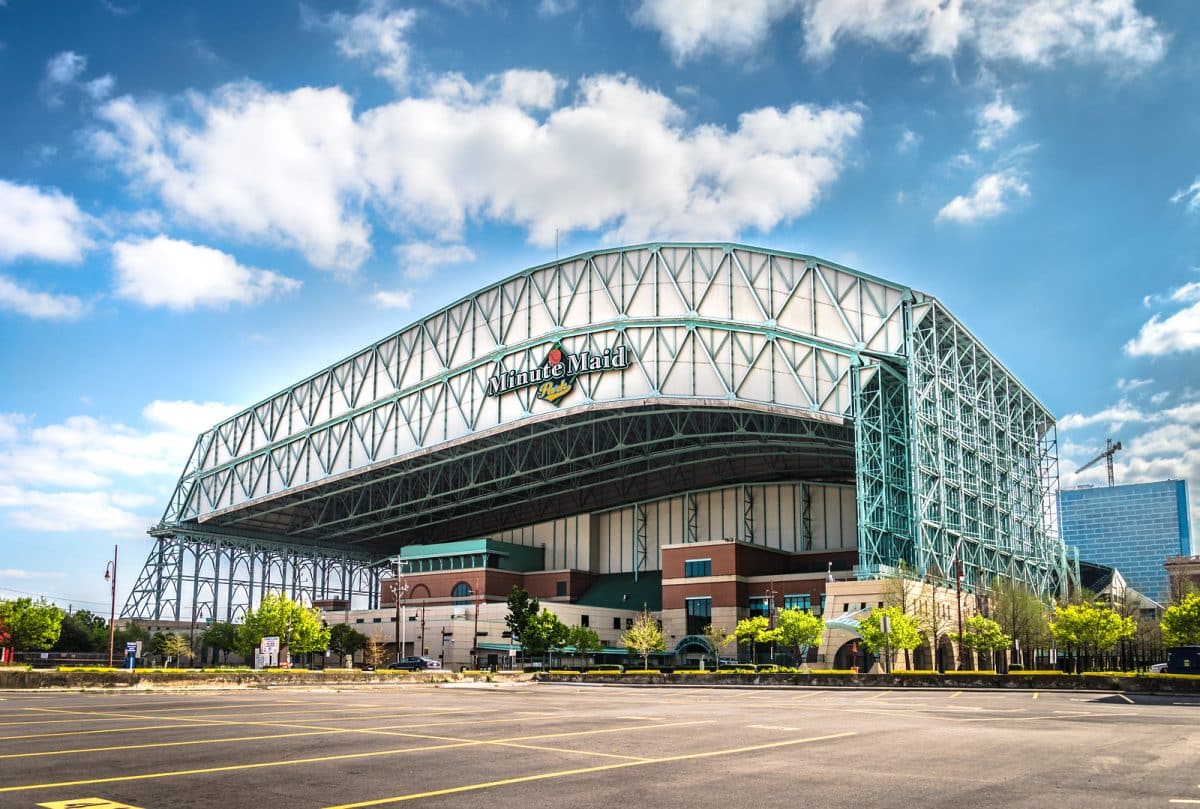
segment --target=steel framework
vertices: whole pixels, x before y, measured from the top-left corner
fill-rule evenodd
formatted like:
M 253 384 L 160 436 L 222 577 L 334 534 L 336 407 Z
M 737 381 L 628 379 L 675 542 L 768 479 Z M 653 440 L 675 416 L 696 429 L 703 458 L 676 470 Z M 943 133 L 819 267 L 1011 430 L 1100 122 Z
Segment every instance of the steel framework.
M 710 485 L 785 479 L 857 483 L 863 575 L 904 559 L 929 572 L 962 536 L 973 570 L 1014 574 L 1044 592 L 1060 580 L 1064 555 L 1049 520 L 1056 475 L 1053 418 L 935 300 L 911 289 L 807 256 L 726 244 L 655 244 L 595 252 L 527 270 L 474 294 L 226 420 L 199 437 L 154 536 L 159 540 L 125 613 L 159 616 L 192 596 L 208 603 L 208 582 L 221 579 L 202 570 L 243 569 L 265 541 L 312 562 L 337 549 L 347 552 L 342 580 L 357 582 L 373 562 L 406 542 L 456 538 L 531 522 Z M 629 367 L 577 376 L 572 397 L 556 405 L 539 399 L 531 387 L 489 396 L 489 381 L 495 374 L 539 367 L 551 345 L 570 353 L 625 349 Z M 210 563 L 206 542 L 225 555 Z M 248 605 L 258 590 L 239 585 Z

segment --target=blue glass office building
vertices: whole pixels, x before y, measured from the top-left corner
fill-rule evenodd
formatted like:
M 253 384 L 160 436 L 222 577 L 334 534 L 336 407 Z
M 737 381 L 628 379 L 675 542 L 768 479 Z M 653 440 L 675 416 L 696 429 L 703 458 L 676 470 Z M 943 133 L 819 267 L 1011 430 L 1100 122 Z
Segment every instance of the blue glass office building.
M 1133 588 L 1160 603 L 1165 603 L 1168 596 L 1168 578 L 1163 565 L 1168 557 L 1193 555 L 1189 524 L 1187 486 L 1183 479 L 1105 487 L 1084 488 L 1060 491 L 1058 500 L 1061 536 L 1066 545 L 1077 547 L 1080 559 L 1117 568 Z

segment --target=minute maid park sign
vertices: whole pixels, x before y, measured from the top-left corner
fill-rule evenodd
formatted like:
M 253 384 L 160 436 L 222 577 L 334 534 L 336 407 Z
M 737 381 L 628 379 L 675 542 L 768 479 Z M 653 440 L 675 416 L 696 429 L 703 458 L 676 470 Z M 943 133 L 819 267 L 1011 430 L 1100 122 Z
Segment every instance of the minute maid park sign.
M 517 389 L 533 386 L 537 386 L 536 397 L 556 405 L 572 390 L 576 376 L 614 369 L 623 369 L 629 366 L 628 346 L 605 349 L 598 353 L 586 351 L 575 354 L 566 354 L 556 342 L 547 354 L 545 361 L 538 367 L 528 370 L 499 370 L 489 379 L 486 391 L 487 396 L 499 396 Z

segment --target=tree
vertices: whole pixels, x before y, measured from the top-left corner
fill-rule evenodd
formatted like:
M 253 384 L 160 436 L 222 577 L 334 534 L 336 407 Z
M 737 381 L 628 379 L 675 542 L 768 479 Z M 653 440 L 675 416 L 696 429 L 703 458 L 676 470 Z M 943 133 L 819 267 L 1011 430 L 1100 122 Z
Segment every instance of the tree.
M 264 637 L 279 636 L 281 658 L 286 654 L 301 654 L 322 651 L 328 648 L 330 629 L 322 624 L 319 610 L 305 607 L 282 594 L 269 593 L 264 595 L 258 609 L 247 613 L 244 622 L 237 630 L 237 652 L 250 659 Z
M 1012 637 L 1004 632 L 996 621 L 977 614 L 972 616 L 965 621 L 964 631 L 960 637 L 957 632 L 953 633 L 958 643 L 966 648 L 980 652 L 987 652 L 992 655 L 1007 649 L 1012 645 Z
M 1008 577 L 1001 577 L 992 582 L 990 590 L 993 605 L 990 616 L 999 623 L 1002 630 L 1021 643 L 1029 662 L 1032 663 L 1032 653 L 1038 647 L 1044 645 L 1049 636 L 1048 606 L 1042 598 L 1022 583 Z
M 603 648 L 601 641 L 597 632 L 589 627 L 577 626 L 569 628 L 566 644 L 573 647 L 577 655 L 583 658 L 585 665 L 587 655 L 596 653 Z
M 0 602 L 0 623 L 5 629 L 8 638 L 8 645 L 16 651 L 39 650 L 50 650 L 59 639 L 64 615 L 63 611 L 53 604 L 43 601 L 35 602 L 29 598 L 21 598 L 13 600 Z
M 158 650 L 164 657 L 164 667 L 168 660 L 174 660 L 177 664 L 185 660 L 190 660 L 195 656 L 188 639 L 181 634 L 167 633 L 162 636 Z
M 757 616 L 740 620 L 735 627 L 734 633 L 739 645 L 748 644 L 752 647 L 752 662 L 757 662 L 757 646 L 761 643 L 770 643 L 774 638 L 774 632 L 769 627 L 769 620 L 764 616 Z
M 665 651 L 665 645 L 661 629 L 659 628 L 657 620 L 652 617 L 649 612 L 643 612 L 634 621 L 632 627 L 625 632 L 621 639 L 622 645 L 628 650 L 643 657 L 643 668 L 648 668 L 648 657 L 650 653 Z
M 524 632 L 520 637 L 523 651 L 530 656 L 546 654 L 565 645 L 569 630 L 567 626 L 562 623 L 556 615 L 544 607 L 540 612 L 532 616 L 526 621 Z
M 939 653 L 939 646 L 941 638 L 948 636 L 952 633 L 952 623 L 947 605 L 939 601 L 937 578 L 932 576 L 929 581 L 929 593 L 927 598 L 921 597 L 916 612 L 919 631 L 928 637 L 930 645 L 930 663 L 935 670 L 940 670 Z
M 819 645 L 825 631 L 824 619 L 806 610 L 785 608 L 777 615 L 776 639 L 779 644 L 791 651 L 794 665 L 800 666 L 810 647 Z
M 910 651 L 920 645 L 921 639 L 916 618 L 905 614 L 897 607 L 885 607 L 872 610 L 869 615 L 860 620 L 859 631 L 862 637 L 863 645 L 867 650 L 878 657 L 880 652 L 890 653 L 893 659 L 887 661 L 889 670 L 896 653 L 901 650 Z M 888 616 L 890 623 L 890 631 L 884 634 L 881 624 L 884 616 Z
M 1200 645 L 1200 594 L 1193 591 L 1182 596 L 1179 603 L 1166 609 L 1161 620 L 1161 625 L 1163 641 L 1169 646 Z
M 703 635 L 709 642 L 713 650 L 714 656 L 714 667 L 718 672 L 720 669 L 720 660 L 721 650 L 727 647 L 736 640 L 736 634 L 730 633 L 723 627 L 719 627 L 709 624 L 703 628 Z
M 384 648 L 372 638 L 369 637 L 365 646 L 363 658 L 364 667 L 375 668 L 383 664 L 384 657 Z
M 55 651 L 76 652 L 89 652 L 106 651 L 108 647 L 109 635 L 107 623 L 103 618 L 85 610 L 79 610 L 72 614 L 66 615 L 63 619 L 59 638 L 52 647 Z
M 1082 603 L 1056 607 L 1054 618 L 1049 624 L 1050 630 L 1061 645 L 1079 648 L 1084 660 L 1077 660 L 1077 671 L 1080 664 L 1086 667 L 1088 655 L 1109 651 L 1123 639 L 1133 636 L 1136 631 L 1136 623 L 1130 618 L 1124 618 L 1105 606 L 1100 606 L 1086 601 Z
M 884 579 L 882 593 L 885 606 L 898 608 L 906 615 L 917 616 L 920 612 L 920 598 L 923 587 L 911 567 L 906 561 L 901 559 L 891 575 Z M 910 649 L 904 651 L 906 669 L 911 669 Z
M 201 640 L 204 645 L 222 653 L 222 663 L 227 662 L 228 653 L 235 650 L 238 646 L 238 626 L 230 622 L 216 622 L 207 627 L 201 635 Z
M 359 632 L 348 624 L 340 623 L 330 628 L 329 649 L 339 655 L 339 662 L 344 665 L 347 654 L 352 658 L 356 652 L 366 647 L 369 640 L 367 636 Z
M 508 597 L 508 613 L 505 619 L 505 623 L 510 629 L 512 640 L 521 644 L 523 652 L 527 648 L 524 641 L 524 637 L 529 621 L 538 614 L 540 608 L 538 599 L 531 597 L 527 591 L 518 585 L 514 585 Z

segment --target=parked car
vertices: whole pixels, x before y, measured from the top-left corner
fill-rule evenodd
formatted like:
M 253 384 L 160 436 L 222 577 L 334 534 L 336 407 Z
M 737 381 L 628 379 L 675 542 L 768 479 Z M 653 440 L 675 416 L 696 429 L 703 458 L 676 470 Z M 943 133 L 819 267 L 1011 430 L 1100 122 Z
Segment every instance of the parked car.
M 390 664 L 388 668 L 394 670 L 412 670 L 441 669 L 441 663 L 437 660 L 419 656 L 403 657 L 400 661 Z
M 1167 670 L 1168 664 L 1164 662 L 1160 663 L 1152 664 L 1149 668 L 1149 673 L 1165 673 Z

